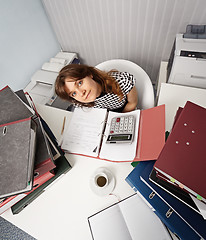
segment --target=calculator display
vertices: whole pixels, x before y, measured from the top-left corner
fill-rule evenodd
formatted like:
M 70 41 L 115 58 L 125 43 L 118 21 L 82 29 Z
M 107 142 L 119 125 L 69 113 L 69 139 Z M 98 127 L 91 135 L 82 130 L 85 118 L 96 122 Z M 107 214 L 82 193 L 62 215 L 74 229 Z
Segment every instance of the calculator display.
M 110 125 L 110 131 L 106 141 L 106 143 L 131 143 L 133 139 L 135 123 L 135 117 L 132 115 L 128 115 L 124 116 L 116 117 L 112 118 Z
M 110 135 L 108 139 L 108 140 L 113 141 L 124 141 L 122 140 L 126 141 L 130 141 L 132 136 L 132 134 L 124 135 L 119 134 L 117 135 Z

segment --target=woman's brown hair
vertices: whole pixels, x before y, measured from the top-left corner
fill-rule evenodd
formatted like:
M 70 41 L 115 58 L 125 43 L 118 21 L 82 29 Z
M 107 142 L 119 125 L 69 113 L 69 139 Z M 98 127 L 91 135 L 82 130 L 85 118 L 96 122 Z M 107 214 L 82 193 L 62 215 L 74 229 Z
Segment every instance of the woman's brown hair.
M 77 101 L 68 95 L 65 89 L 65 82 L 66 78 L 70 79 L 71 81 L 75 81 L 80 80 L 88 76 L 93 76 L 93 80 L 99 84 L 100 84 L 103 93 L 113 93 L 119 96 L 120 100 L 122 100 L 123 96 L 123 94 L 119 85 L 116 81 L 111 75 L 111 73 L 116 71 L 117 70 L 112 70 L 108 72 L 105 72 L 89 66 L 81 64 L 70 64 L 62 68 L 57 77 L 55 84 L 55 91 L 58 96 L 63 99 L 71 102 L 81 106 L 85 106 L 90 107 L 94 106 L 94 103 L 82 103 Z

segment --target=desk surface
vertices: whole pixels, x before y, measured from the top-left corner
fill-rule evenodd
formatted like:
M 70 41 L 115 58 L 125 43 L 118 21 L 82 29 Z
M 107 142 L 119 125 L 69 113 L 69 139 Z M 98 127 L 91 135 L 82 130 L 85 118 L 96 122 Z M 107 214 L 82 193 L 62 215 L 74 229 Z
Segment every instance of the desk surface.
M 88 240 L 92 239 L 87 219 L 89 216 L 118 201 L 117 197 L 112 195 L 101 197 L 93 193 L 89 185 L 89 181 L 96 169 L 100 167 L 106 167 L 113 173 L 116 183 L 113 193 L 122 199 L 135 193 L 124 180 L 133 168 L 130 163 L 116 163 L 85 157 L 73 155 L 66 155 L 67 158 L 72 166 L 72 169 L 65 175 L 52 185 L 42 194 L 17 215 L 13 215 L 10 209 L 3 214 L 2 215 L 4 218 L 39 240 L 51 239 L 62 239 Z M 64 116 L 68 117 L 71 113 L 63 110 L 41 105 L 37 105 L 37 109 L 41 116 L 45 119 L 57 138 L 60 139 Z

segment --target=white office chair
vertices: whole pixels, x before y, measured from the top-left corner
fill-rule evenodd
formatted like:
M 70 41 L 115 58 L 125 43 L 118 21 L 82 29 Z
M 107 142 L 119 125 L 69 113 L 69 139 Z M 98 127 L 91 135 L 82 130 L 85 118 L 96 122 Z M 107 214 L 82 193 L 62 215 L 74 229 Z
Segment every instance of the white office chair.
M 109 71 L 113 69 L 115 69 L 119 71 L 124 71 L 133 74 L 136 80 L 136 86 L 138 94 L 138 103 L 137 108 L 140 109 L 146 109 L 154 107 L 154 92 L 151 80 L 147 74 L 141 67 L 134 63 L 130 61 L 121 59 L 112 59 L 114 60 L 109 60 L 96 65 L 96 69 L 97 68 L 104 71 Z

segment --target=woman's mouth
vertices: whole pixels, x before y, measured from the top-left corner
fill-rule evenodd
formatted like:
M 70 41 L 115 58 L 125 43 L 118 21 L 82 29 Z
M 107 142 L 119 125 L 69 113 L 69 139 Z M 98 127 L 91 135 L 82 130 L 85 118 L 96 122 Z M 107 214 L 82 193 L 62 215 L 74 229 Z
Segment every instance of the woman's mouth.
M 90 94 L 91 90 L 90 90 L 86 96 L 85 100 L 87 100 Z

